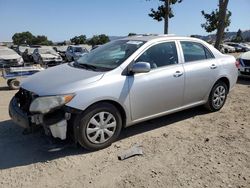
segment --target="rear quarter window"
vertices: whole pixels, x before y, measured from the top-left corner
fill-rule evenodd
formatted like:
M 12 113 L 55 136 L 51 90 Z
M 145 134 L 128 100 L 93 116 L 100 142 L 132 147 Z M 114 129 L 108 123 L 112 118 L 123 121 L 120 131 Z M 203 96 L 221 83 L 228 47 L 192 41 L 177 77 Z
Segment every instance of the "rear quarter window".
M 210 59 L 214 58 L 213 54 L 204 46 L 202 44 L 194 42 L 182 41 L 181 43 L 180 41 L 182 48 L 185 62 L 199 61 L 200 60 Z

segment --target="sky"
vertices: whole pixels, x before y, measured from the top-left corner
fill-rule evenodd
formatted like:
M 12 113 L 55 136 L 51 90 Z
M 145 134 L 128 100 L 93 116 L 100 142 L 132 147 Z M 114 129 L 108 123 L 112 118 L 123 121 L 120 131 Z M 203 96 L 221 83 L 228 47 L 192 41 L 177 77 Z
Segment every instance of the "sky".
M 147 15 L 151 8 L 157 8 L 159 4 L 159 0 L 152 0 L 148 1 L 144 0 L 0 0 L 0 41 L 10 41 L 14 33 L 18 32 L 29 31 L 35 35 L 46 35 L 48 39 L 55 42 L 67 40 L 75 36 L 83 34 L 90 37 L 96 34 L 106 34 L 110 36 L 124 36 L 131 32 L 138 33 L 155 33 L 159 34 L 163 33 L 163 22 L 157 22 Z M 173 6 L 175 17 L 170 20 L 169 27 L 169 33 L 186 36 L 193 34 L 207 35 L 206 31 L 200 27 L 205 21 L 201 14 L 201 10 L 205 10 L 205 12 L 210 12 L 217 7 L 218 0 L 183 0 L 183 2 Z M 231 24 L 228 31 L 246 30 L 250 28 L 250 0 L 229 0 L 229 4 L 228 8 L 232 13 Z

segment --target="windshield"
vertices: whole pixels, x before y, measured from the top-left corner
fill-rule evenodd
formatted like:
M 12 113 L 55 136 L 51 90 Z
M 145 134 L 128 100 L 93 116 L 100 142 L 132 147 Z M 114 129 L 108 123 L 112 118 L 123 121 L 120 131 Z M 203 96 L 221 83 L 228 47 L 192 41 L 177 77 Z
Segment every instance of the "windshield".
M 146 42 L 143 41 L 119 40 L 117 41 L 110 42 L 104 45 L 99 47 L 77 60 L 78 65 L 79 64 L 85 64 L 90 65 L 101 68 L 105 68 L 110 70 L 115 68 L 122 64 L 127 58 L 131 55 L 140 47 Z
M 79 53 L 83 52 L 83 49 L 80 47 L 75 47 L 74 50 L 74 52 L 79 52 Z
M 52 49 L 39 49 L 39 53 L 42 54 L 56 54 L 54 55 L 58 54 Z

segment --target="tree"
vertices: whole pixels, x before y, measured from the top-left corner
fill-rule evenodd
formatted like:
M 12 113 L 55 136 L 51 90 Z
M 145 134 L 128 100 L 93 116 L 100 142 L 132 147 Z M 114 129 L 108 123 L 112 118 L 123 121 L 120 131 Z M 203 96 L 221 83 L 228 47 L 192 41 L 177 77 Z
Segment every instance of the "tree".
M 183 1 L 181 0 L 158 0 L 163 4 L 159 6 L 157 10 L 151 9 L 151 13 L 147 15 L 158 21 L 160 21 L 164 20 L 164 34 L 168 34 L 169 22 L 169 18 L 170 20 L 173 16 L 174 18 L 174 14 L 172 9 L 171 6 L 177 3 L 181 3 Z
M 42 35 L 35 36 L 31 33 L 28 30 L 27 32 L 15 33 L 12 37 L 13 43 L 16 45 L 26 44 L 29 45 L 52 45 L 53 43 L 52 41 L 48 40 L 46 36 Z
M 74 36 L 76 37 L 70 39 L 71 43 L 73 43 L 77 45 L 80 44 L 86 44 L 87 40 L 86 39 L 86 35 L 82 35 L 78 36 Z
M 32 45 L 52 45 L 53 43 L 53 42 L 48 40 L 46 36 L 42 35 L 39 35 L 35 37 L 34 35 L 32 42 Z
M 29 31 L 25 31 L 27 32 L 15 33 L 12 37 L 13 43 L 16 45 L 26 44 L 31 45 L 33 40 L 34 40 L 35 35 L 34 37 Z
M 236 36 L 232 39 L 232 42 L 238 42 L 239 43 L 244 41 L 242 35 L 242 31 L 239 29 L 237 32 Z
M 227 10 L 227 7 L 229 0 L 219 0 L 219 9 L 220 10 L 216 9 L 209 14 L 208 14 L 203 11 L 201 11 L 202 14 L 206 20 L 207 21 L 203 24 L 201 24 L 201 28 L 202 27 L 208 32 L 212 32 L 216 30 L 217 30 L 216 35 L 216 39 L 215 46 L 218 50 L 224 35 L 224 30 L 229 26 L 231 22 L 230 18 L 232 14 L 231 12 Z
M 99 35 L 94 35 L 92 38 L 88 40 L 88 44 L 92 45 L 92 46 L 104 44 L 110 41 L 108 36 L 104 35 L 106 34 L 103 34 Z
M 134 36 L 138 34 L 135 33 L 129 33 L 128 36 Z

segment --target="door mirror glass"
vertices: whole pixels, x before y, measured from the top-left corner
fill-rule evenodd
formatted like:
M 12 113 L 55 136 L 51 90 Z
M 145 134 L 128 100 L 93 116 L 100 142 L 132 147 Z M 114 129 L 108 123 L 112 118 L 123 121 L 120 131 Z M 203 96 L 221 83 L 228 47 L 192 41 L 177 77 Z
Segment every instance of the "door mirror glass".
M 150 65 L 148 62 L 138 62 L 134 64 L 133 65 L 131 69 L 131 72 L 136 73 L 146 73 L 150 71 L 151 70 Z

